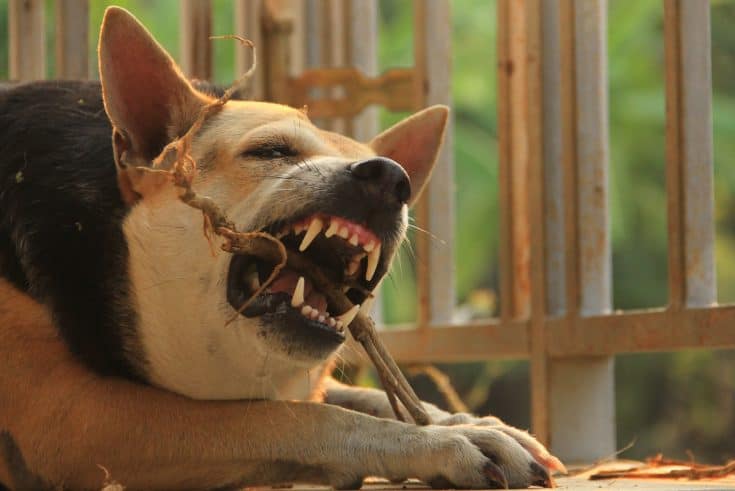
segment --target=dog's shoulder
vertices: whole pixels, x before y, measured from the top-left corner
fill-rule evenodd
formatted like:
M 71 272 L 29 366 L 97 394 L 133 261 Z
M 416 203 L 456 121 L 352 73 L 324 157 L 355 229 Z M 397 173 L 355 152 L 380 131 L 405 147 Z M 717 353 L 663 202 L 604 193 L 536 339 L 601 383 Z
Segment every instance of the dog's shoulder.
M 73 351 L 102 373 L 129 374 L 134 371 L 124 355 L 126 331 L 134 325 L 128 299 L 126 276 L 127 251 L 121 224 L 127 210 L 118 191 L 111 141 L 112 129 L 103 107 L 100 84 L 96 82 L 48 81 L 21 85 L 0 91 L 0 275 L 49 307 L 62 334 Z

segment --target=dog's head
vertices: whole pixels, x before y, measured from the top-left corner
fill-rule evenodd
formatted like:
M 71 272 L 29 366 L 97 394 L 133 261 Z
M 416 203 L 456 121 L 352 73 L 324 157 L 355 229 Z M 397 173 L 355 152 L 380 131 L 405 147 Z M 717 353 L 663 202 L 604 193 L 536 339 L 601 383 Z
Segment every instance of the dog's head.
M 213 398 L 270 396 L 268 389 L 255 383 L 259 377 L 284 380 L 325 360 L 344 340 L 345 322 L 310 281 L 287 269 L 230 325 L 225 324 L 274 269 L 274 265 L 254 257 L 212 252 L 202 229 L 202 213 L 180 202 L 178 189 L 159 175 L 140 171 L 136 166 L 148 166 L 168 142 L 186 132 L 212 98 L 193 89 L 172 60 L 138 21 L 122 9 L 107 9 L 99 42 L 100 71 L 106 111 L 113 125 L 113 143 L 121 193 L 132 208 L 123 226 L 130 253 L 129 266 L 132 295 L 140 322 L 139 333 L 151 381 L 191 396 Z M 288 249 L 301 251 L 338 284 L 351 285 L 346 294 L 358 305 L 383 278 L 406 231 L 408 207 L 414 202 L 429 177 L 443 137 L 448 111 L 445 107 L 432 107 L 407 119 L 365 144 L 316 128 L 303 111 L 276 104 L 231 100 L 195 134 L 190 152 L 199 169 L 191 187 L 199 194 L 213 199 L 241 231 L 266 231 L 281 238 Z

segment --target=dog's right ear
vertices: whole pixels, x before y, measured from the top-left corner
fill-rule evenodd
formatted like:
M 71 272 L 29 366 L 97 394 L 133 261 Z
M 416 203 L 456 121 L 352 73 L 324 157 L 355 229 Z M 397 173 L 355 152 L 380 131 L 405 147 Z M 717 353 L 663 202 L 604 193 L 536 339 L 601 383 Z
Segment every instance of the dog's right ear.
M 177 136 L 183 135 L 197 118 L 203 106 L 209 102 L 207 97 L 195 90 L 181 72 L 171 57 L 134 16 L 122 8 L 110 7 L 105 12 L 100 34 L 98 51 L 100 75 L 105 109 L 113 127 L 113 144 L 120 191 L 125 201 L 130 205 L 144 195 L 155 190 L 163 181 L 160 175 L 141 171 L 135 167 L 149 165 L 167 143 Z

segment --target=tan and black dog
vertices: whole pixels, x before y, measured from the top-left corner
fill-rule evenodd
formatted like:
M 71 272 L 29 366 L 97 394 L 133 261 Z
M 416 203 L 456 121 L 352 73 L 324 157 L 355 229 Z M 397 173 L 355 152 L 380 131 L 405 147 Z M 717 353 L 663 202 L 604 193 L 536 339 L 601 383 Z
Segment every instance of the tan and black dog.
M 231 324 L 226 323 L 274 267 L 249 256 L 213 255 L 203 234 L 201 213 L 181 202 L 176 188 L 134 168 L 149 164 L 166 143 L 185 132 L 212 98 L 192 87 L 166 53 L 135 18 L 120 8 L 107 9 L 99 41 L 100 82 L 37 82 L 0 92 L 0 422 L 5 461 L 0 463 L 0 481 L 6 488 L 99 489 L 106 471 L 129 489 L 206 489 L 291 482 L 324 483 L 339 488 L 356 488 L 365 476 L 416 477 L 437 486 L 477 488 L 550 484 L 549 471 L 562 469 L 561 463 L 526 433 L 493 419 L 451 414 L 427 405 L 436 424 L 422 428 L 390 419 L 392 413 L 383 392 L 343 386 L 323 374 L 344 340 L 349 318 L 334 310 L 309 280 L 288 269 Z M 316 128 L 302 111 L 270 103 L 230 101 L 197 132 L 191 152 L 199 167 L 193 188 L 215 200 L 240 229 L 278 232 L 288 248 L 298 249 L 330 273 L 361 286 L 346 292 L 356 305 L 381 281 L 405 233 L 408 209 L 428 179 L 446 128 L 447 107 L 429 107 L 364 144 Z

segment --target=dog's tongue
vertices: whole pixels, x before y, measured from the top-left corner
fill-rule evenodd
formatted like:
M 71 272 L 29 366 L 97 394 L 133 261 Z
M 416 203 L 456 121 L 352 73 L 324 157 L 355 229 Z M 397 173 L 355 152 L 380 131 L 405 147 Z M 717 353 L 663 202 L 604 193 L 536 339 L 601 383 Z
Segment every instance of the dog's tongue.
M 293 295 L 299 276 L 296 272 L 288 269 L 284 269 L 271 284 L 269 288 L 272 293 L 283 292 Z M 327 308 L 327 302 L 325 297 L 321 293 L 315 292 L 309 280 L 305 278 L 305 303 L 321 312 L 325 312 Z

